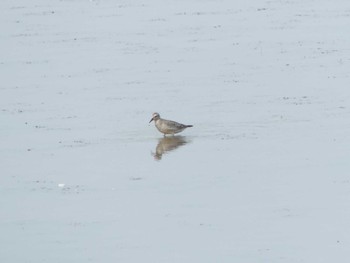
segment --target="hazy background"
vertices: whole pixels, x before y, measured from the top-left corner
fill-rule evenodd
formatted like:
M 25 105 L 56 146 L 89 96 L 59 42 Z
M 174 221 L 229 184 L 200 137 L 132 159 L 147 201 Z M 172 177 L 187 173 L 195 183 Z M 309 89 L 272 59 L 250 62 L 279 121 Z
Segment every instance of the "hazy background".
M 349 89 L 350 77 L 350 1 L 327 1 L 234 1 L 224 0 L 200 1 L 138 0 L 134 1 L 40 0 L 3 0 L 0 4 L 0 145 L 0 262 L 234 262 L 246 263 L 259 262 L 347 262 L 350 257 L 350 179 L 349 175 L 350 133 Z M 155 110 L 163 117 L 194 126 L 175 139 L 164 140 L 153 124 L 147 124 Z

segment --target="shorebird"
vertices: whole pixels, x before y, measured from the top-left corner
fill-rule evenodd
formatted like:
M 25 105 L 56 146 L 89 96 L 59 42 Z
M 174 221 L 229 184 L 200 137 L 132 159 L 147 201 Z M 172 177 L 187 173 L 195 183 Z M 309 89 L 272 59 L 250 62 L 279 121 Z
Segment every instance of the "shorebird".
M 193 127 L 193 125 L 185 125 L 174 121 L 162 119 L 159 114 L 160 113 L 153 113 L 152 118 L 149 123 L 153 121 L 155 122 L 155 125 L 158 130 L 165 135 L 167 134 L 171 134 L 173 135 L 177 133 L 181 132 L 185 129 L 189 127 Z

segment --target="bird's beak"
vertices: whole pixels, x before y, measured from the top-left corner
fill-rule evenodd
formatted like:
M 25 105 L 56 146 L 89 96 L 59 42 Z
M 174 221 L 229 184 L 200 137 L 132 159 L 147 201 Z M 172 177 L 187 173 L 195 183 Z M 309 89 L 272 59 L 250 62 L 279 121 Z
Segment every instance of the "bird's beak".
M 154 120 L 153 116 L 152 119 L 148 122 L 150 123 Z

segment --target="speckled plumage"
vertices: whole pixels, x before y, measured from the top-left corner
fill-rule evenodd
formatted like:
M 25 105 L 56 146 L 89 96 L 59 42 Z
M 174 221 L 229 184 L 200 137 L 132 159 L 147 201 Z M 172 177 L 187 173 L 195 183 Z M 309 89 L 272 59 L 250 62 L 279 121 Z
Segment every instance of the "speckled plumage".
M 155 123 L 156 128 L 162 133 L 163 133 L 165 137 L 166 134 L 171 134 L 173 135 L 177 133 L 181 132 L 185 129 L 189 127 L 194 127 L 191 125 L 185 125 L 174 121 L 162 119 L 159 114 L 160 113 L 153 113 L 152 118 L 150 121 L 150 122 L 154 121 Z

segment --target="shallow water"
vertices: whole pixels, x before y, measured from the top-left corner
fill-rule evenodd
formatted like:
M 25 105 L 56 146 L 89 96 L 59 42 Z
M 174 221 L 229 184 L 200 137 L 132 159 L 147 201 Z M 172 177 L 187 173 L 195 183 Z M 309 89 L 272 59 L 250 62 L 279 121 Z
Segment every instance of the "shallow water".
M 345 262 L 350 244 L 348 227 L 349 179 L 349 80 L 349 35 L 344 31 L 349 21 L 347 1 L 338 1 L 330 6 L 326 1 L 317 2 L 241 1 L 233 4 L 229 1 L 190 1 L 173 3 L 158 1 L 115 2 L 111 1 L 24 1 L 6 1 L 1 4 L 3 52 L 0 63 L 3 76 L 0 88 L 1 122 L 0 233 L 0 262 L 233 262 Z M 195 126 L 177 136 L 164 138 L 148 120 L 156 110 L 164 118 Z

